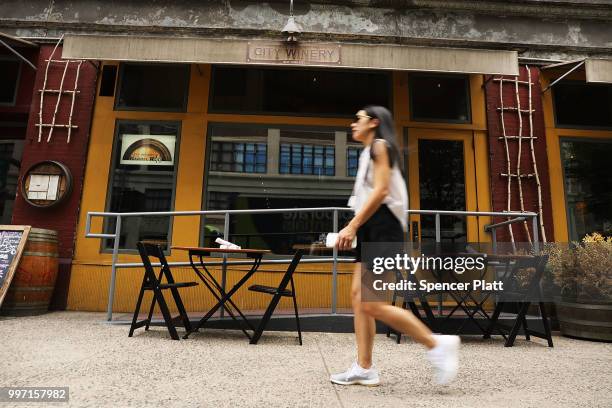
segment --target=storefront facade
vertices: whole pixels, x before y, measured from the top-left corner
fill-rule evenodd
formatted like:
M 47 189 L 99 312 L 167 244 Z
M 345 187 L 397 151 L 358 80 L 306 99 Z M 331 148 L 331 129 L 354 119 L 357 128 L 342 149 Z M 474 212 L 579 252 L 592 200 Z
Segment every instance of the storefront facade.
M 114 97 L 98 98 L 92 127 L 90 155 L 86 175 L 82 205 L 92 211 L 121 212 L 244 209 L 255 208 L 344 207 L 352 186 L 359 146 L 350 140 L 348 129 L 352 109 L 341 113 L 338 117 L 225 113 L 213 113 L 207 102 L 218 103 L 209 91 L 218 88 L 211 78 L 223 75 L 224 67 L 205 65 L 187 65 L 190 76 L 186 113 L 116 110 Z M 472 91 L 480 102 L 463 107 L 476 113 L 475 123 L 448 124 L 440 130 L 428 123 L 411 121 L 407 94 L 397 98 L 396 116 L 399 134 L 405 135 L 402 145 L 418 145 L 420 140 L 458 145 L 460 174 L 471 182 L 467 190 L 470 201 L 464 201 L 463 205 L 477 211 L 475 199 L 476 169 L 472 144 L 475 130 L 484 138 L 484 113 L 480 77 L 460 76 L 463 92 Z M 231 240 L 246 246 L 267 246 L 280 254 L 287 253 L 287 246 L 295 239 L 316 240 L 319 234 L 331 230 L 331 212 L 302 215 L 291 214 L 262 217 L 236 217 L 231 227 Z M 203 235 L 212 230 L 223 231 L 223 216 L 206 218 L 204 227 L 198 217 L 177 217 L 172 224 L 168 219 L 129 219 L 122 225 L 126 236 L 121 248 L 132 250 L 139 239 L 154 239 L 178 245 L 204 244 Z M 122 139 L 141 132 L 148 139 L 153 134 L 170 136 L 175 161 L 160 173 L 159 166 L 147 166 L 152 174 L 128 175 L 130 165 L 121 165 L 118 155 L 126 150 Z M 108 266 L 100 267 L 100 260 L 110 261 L 111 254 L 101 248 L 98 240 L 84 239 L 85 213 L 82 212 L 71 282 L 89 282 L 99 272 L 100 283 L 107 280 Z M 378 74 L 387 82 L 396 94 L 409 79 L 406 73 L 394 72 Z M 325 71 L 307 71 L 309 75 L 321 75 L 317 81 L 324 81 Z M 277 71 L 271 70 L 277 77 L 282 72 L 294 73 L 293 69 Z M 486 151 L 482 149 L 480 163 L 486 163 Z M 480 180 L 488 184 L 485 166 Z M 413 189 L 412 194 L 416 203 L 420 191 Z M 324 93 L 316 96 L 318 100 L 332 95 Z M 245 67 L 240 68 L 251 74 L 254 69 Z M 101 223 L 92 228 L 101 232 Z M 251 233 L 255 243 L 247 241 Z M 469 225 L 473 230 L 477 234 L 477 227 Z M 418 153 L 411 158 L 418 161 Z
M 587 63 L 547 90 L 548 86 L 579 63 L 547 68 L 551 50 L 542 51 L 532 44 L 524 58 L 501 40 L 484 47 L 466 47 L 467 35 L 459 35 L 464 47 L 455 47 L 430 33 L 429 44 L 373 44 L 375 38 L 348 32 L 340 39 L 305 35 L 295 44 L 260 33 L 246 38 L 209 38 L 137 33 L 118 35 L 88 32 L 67 33 L 62 45 L 62 58 L 96 63 L 95 101 L 90 109 L 91 127 L 87 137 L 78 219 L 75 224 L 67 306 L 71 310 L 106 310 L 112 247 L 111 241 L 85 238 L 87 212 L 131 212 L 252 209 L 257 208 L 344 207 L 352 187 L 360 146 L 350 139 L 349 125 L 355 112 L 366 104 L 382 104 L 392 110 L 402 151 L 412 209 L 484 211 L 533 211 L 540 214 L 539 237 L 547 241 L 568 241 L 593 231 L 610 232 L 610 179 L 594 155 L 605 158 L 612 144 L 612 90 L 606 82 L 607 64 L 594 76 L 602 85 L 589 81 Z M 266 247 L 285 255 L 292 244 L 313 241 L 333 227 L 330 211 L 303 215 L 234 216 L 229 236 L 243 246 Z M 134 244 L 143 238 L 174 246 L 205 245 L 225 228 L 223 216 L 191 217 L 142 217 L 126 219 L 122 227 L 120 262 L 138 262 Z M 305 308 L 329 308 L 331 286 L 328 267 L 310 265 L 297 274 Z M 490 242 L 491 237 L 483 228 L 492 221 L 490 217 L 443 217 L 442 240 Z M 118 272 L 114 310 L 129 311 L 141 279 L 130 269 Z M 410 215 L 410 239 L 431 240 L 435 236 L 432 217 Z M 526 241 L 531 238 L 521 225 L 500 235 L 501 240 Z M 339 307 L 348 306 L 348 277 L 341 266 Z M 207 305 L 197 291 L 185 295 L 190 309 L 203 310 Z M 93 232 L 112 231 L 114 223 L 97 218 L 92 225 Z M 327 15 L 325 7 L 312 6 L 302 20 Z M 258 309 L 258 300 L 244 299 L 244 308 Z M 572 98 L 585 98 L 585 102 L 577 114 Z M 605 55 L 606 49 L 593 38 L 591 45 Z M 373 22 L 385 9 L 371 8 Z M 275 267 L 261 277 L 274 280 Z M 185 260 L 171 250 L 170 261 Z M 553 49 L 558 54 L 570 52 L 560 45 Z M 177 272 L 188 278 L 190 271 L 186 267 Z M 404 18 L 419 19 L 407 10 Z M 368 8 L 357 5 L 365 16 Z

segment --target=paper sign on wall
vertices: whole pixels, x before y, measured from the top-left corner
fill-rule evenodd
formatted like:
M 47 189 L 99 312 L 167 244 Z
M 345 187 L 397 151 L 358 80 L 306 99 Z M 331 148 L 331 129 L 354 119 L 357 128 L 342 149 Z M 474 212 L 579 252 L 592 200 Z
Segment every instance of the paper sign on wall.
M 29 181 L 29 188 L 27 194 L 28 199 L 43 200 L 56 200 L 58 193 L 60 177 L 59 175 L 51 175 L 31 174 Z

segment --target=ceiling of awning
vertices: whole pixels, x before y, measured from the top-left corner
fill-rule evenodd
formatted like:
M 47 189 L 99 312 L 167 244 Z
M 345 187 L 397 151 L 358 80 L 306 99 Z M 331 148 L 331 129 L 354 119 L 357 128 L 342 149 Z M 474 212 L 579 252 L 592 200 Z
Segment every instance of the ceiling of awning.
M 38 48 L 37 44 L 29 41 L 0 32 L 0 40 L 12 47 L 21 47 Z
M 256 44 L 267 44 L 279 50 L 288 45 L 281 41 L 194 38 L 76 35 L 67 35 L 64 40 L 62 57 L 72 59 L 161 62 L 261 65 L 306 66 L 319 66 L 339 68 L 376 69 L 510 75 L 518 75 L 518 56 L 516 51 L 487 50 L 462 48 L 423 47 L 381 44 L 333 43 L 324 44 L 314 43 L 301 43 L 296 46 L 311 49 L 318 47 L 339 50 L 340 56 L 331 63 L 324 63 L 301 61 L 296 64 L 284 64 L 277 61 L 251 60 L 250 49 Z
M 0 32 L 0 46 L 5 47 L 6 49 L 32 68 L 33 70 L 37 70 L 36 66 L 25 56 L 21 54 L 19 48 L 27 47 L 28 48 L 38 48 L 37 44 Z
M 588 83 L 612 83 L 612 59 L 586 58 L 582 59 L 576 60 L 553 64 L 542 67 L 543 70 L 546 71 L 554 77 L 564 77 L 573 72 L 579 76 L 580 80 L 584 80 Z

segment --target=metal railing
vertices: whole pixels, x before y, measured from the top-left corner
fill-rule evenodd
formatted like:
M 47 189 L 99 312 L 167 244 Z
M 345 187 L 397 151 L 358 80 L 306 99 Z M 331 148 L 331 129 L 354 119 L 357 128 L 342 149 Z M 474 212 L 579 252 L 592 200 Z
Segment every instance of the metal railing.
M 229 210 L 185 211 L 140 212 L 121 213 L 105 212 L 88 212 L 86 219 L 85 238 L 95 238 L 112 239 L 113 243 L 110 281 L 107 308 L 107 320 L 112 321 L 113 305 L 115 292 L 116 274 L 118 269 L 123 268 L 143 267 L 143 263 L 118 263 L 120 241 L 123 219 L 132 217 L 191 216 L 224 215 L 224 228 L 223 235 L 225 240 L 229 240 L 230 216 L 240 214 L 248 215 L 296 212 L 313 212 L 332 211 L 333 232 L 338 232 L 339 213 L 352 211 L 352 209 L 343 207 L 315 207 L 308 208 Z M 489 224 L 484 227 L 485 232 L 491 232 L 494 250 L 496 246 L 496 229 L 513 223 L 524 222 L 531 217 L 532 225 L 534 251 L 539 253 L 537 214 L 532 212 L 488 212 L 466 211 L 422 210 L 408 210 L 406 214 L 431 215 L 435 216 L 435 239 L 437 243 L 441 242 L 441 216 L 445 215 L 465 217 L 473 216 L 477 217 L 505 217 L 510 219 L 494 224 Z M 334 247 L 332 257 L 323 257 L 315 259 L 302 259 L 302 263 L 332 263 L 332 297 L 331 308 L 332 314 L 336 314 L 337 308 L 338 263 L 352 262 L 353 258 L 338 258 L 338 250 Z M 93 217 L 99 217 L 115 220 L 115 233 L 91 233 L 91 223 Z M 213 262 L 209 264 L 222 266 L 222 280 L 221 285 L 225 290 L 226 280 L 226 269 L 228 264 L 235 265 L 245 264 L 250 261 L 227 261 L 227 255 L 223 254 L 222 261 Z M 262 264 L 279 264 L 288 263 L 290 259 L 269 259 L 262 261 Z M 190 262 L 171 262 L 170 266 L 189 266 Z

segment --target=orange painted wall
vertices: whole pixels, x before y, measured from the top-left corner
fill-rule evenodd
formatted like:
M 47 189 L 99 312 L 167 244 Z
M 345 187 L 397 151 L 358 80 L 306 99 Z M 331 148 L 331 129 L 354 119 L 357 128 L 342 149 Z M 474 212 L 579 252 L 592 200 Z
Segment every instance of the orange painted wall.
M 207 114 L 211 69 L 209 65 L 192 65 L 188 105 L 187 111 L 182 113 L 115 111 L 113 97 L 97 97 L 94 112 L 78 227 L 74 260 L 68 298 L 68 310 L 104 311 L 106 307 L 110 278 L 111 253 L 101 253 L 100 238 L 85 238 L 86 212 L 105 210 L 115 124 L 118 119 L 145 120 L 173 120 L 182 122 L 180 154 L 178 164 L 175 210 L 198 210 L 202 208 L 201 202 L 204 173 L 206 131 L 209 122 L 233 122 L 275 125 L 283 124 L 340 127 L 348 127 L 351 119 L 337 118 L 213 114 Z M 472 124 L 419 123 L 409 120 L 407 73 L 393 72 L 393 108 L 399 134 L 403 134 L 402 128 L 413 128 L 435 133 L 441 131 L 447 134 L 462 135 L 471 141 L 474 167 L 468 171 L 479 193 L 469 205 L 474 209 L 489 210 L 488 181 L 484 95 L 482 88 L 482 76 L 473 74 L 470 78 Z M 325 309 L 331 306 L 331 264 L 302 264 L 298 270 L 296 280 L 301 308 Z M 119 269 L 117 276 L 116 292 L 113 310 L 119 312 L 129 312 L 133 309 L 142 277 L 140 269 Z M 176 217 L 172 230 L 172 246 L 193 246 L 198 244 L 199 230 L 199 217 Z M 184 300 L 188 310 L 203 310 L 212 303 L 209 295 L 201 285 L 186 290 Z M 350 264 L 342 264 L 339 269 L 338 294 L 338 308 L 349 308 Z M 236 298 L 238 304 L 250 309 L 261 309 L 267 298 L 239 292 Z M 273 282 L 285 266 L 262 266 L 267 272 L 256 275 L 257 283 Z M 487 220 L 482 219 L 477 223 L 470 224 L 470 234 L 483 240 L 488 239 L 481 230 Z M 178 280 L 193 280 L 196 276 L 187 268 L 178 268 L 175 273 Z M 118 262 L 140 262 L 139 257 L 131 254 L 121 254 Z M 186 255 L 173 250 L 168 261 L 186 261 Z M 102 219 L 96 218 L 92 224 L 92 232 L 102 233 Z M 230 274 L 230 281 L 236 278 L 237 274 Z

